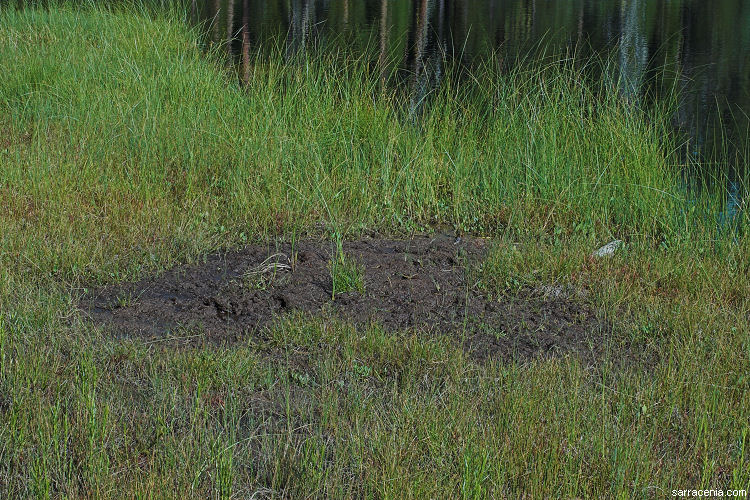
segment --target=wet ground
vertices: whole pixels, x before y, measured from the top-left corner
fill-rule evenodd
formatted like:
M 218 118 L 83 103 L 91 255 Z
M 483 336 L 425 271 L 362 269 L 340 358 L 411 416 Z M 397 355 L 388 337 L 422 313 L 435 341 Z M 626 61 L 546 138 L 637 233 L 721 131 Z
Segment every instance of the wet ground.
M 135 336 L 158 339 L 177 335 L 202 341 L 231 342 L 260 333 L 283 315 L 294 312 L 311 315 L 332 314 L 358 325 L 379 324 L 388 331 L 413 330 L 425 335 L 449 335 L 475 358 L 504 360 L 575 354 L 590 362 L 604 354 L 610 327 L 598 319 L 590 306 L 574 294 L 546 293 L 541 289 L 523 291 L 510 297 L 492 298 L 473 283 L 467 270 L 481 262 L 488 245 L 486 240 L 439 235 L 419 237 L 410 240 L 362 239 L 343 243 L 344 254 L 360 266 L 365 290 L 333 294 L 330 262 L 335 248 L 330 241 L 304 240 L 296 243 L 248 247 L 240 250 L 211 255 L 203 263 L 176 268 L 140 281 L 92 290 L 81 302 L 81 309 L 95 322 L 116 336 Z

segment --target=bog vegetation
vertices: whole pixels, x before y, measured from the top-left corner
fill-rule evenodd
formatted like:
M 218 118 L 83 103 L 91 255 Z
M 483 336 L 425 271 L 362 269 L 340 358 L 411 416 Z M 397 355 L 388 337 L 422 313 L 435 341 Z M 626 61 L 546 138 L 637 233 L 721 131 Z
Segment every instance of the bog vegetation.
M 459 87 L 447 79 L 415 120 L 403 95 L 383 85 L 366 60 L 337 54 L 303 56 L 289 64 L 280 53 L 254 56 L 246 87 L 216 53 L 204 53 L 180 11 L 59 4 L 46 8 L 0 10 L 0 477 L 0 496 L 76 496 L 309 497 L 495 497 L 502 496 L 653 497 L 683 487 L 741 488 L 750 484 L 750 343 L 748 238 L 743 214 L 719 225 L 715 214 L 724 196 L 711 188 L 687 191 L 676 143 L 671 138 L 667 107 L 647 112 L 632 108 L 605 84 L 588 82 L 582 70 L 566 63 L 529 66 L 502 74 L 489 64 Z M 618 338 L 656 353 L 655 363 L 623 365 L 611 359 L 590 367 L 571 357 L 525 362 L 474 362 L 449 338 L 357 327 L 333 319 L 294 317 L 282 320 L 263 336 L 225 347 L 114 337 L 87 322 L 75 305 L 87 287 L 133 279 L 206 256 L 208 252 L 273 238 L 356 237 L 366 231 L 403 237 L 437 227 L 491 237 L 495 248 L 482 267 L 480 281 L 492 294 L 512 294 L 524 287 L 553 284 L 581 287 Z M 366 293 L 361 276 L 368 273 L 336 252 L 330 268 L 346 289 Z M 609 259 L 590 259 L 591 250 L 615 238 L 627 241 L 625 249 Z

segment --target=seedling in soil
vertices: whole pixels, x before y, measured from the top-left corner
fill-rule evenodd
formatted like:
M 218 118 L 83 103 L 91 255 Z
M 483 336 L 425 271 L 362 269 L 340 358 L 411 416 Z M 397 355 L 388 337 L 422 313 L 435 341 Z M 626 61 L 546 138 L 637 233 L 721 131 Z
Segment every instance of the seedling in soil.
M 288 259 L 292 272 L 295 270 L 298 259 L 298 249 L 299 235 L 296 226 L 292 231 L 290 245 L 291 243 L 291 248 L 290 255 Z
M 110 309 L 129 308 L 135 306 L 137 303 L 138 296 L 134 296 L 132 292 L 124 292 L 119 294 L 118 294 L 114 303 L 112 303 Z
M 356 262 L 349 258 L 344 253 L 341 238 L 337 238 L 336 249 L 335 253 L 329 264 L 332 280 L 332 299 L 335 299 L 336 294 L 354 291 L 364 294 L 364 281 L 363 272 Z
M 124 308 L 131 307 L 134 303 L 134 299 L 131 293 L 126 294 L 122 294 L 117 297 L 117 308 Z

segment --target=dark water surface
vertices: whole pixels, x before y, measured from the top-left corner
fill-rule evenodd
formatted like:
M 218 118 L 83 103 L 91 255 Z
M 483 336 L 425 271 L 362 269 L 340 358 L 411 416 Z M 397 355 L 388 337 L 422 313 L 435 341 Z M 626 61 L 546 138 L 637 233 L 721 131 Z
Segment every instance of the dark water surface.
M 356 53 L 367 49 L 383 61 L 395 62 L 401 69 L 430 81 L 421 88 L 433 88 L 441 79 L 446 61 L 471 67 L 495 54 L 510 67 L 519 59 L 574 52 L 583 60 L 594 54 L 610 59 L 624 97 L 638 101 L 643 95 L 654 95 L 675 84 L 682 90 L 673 122 L 690 142 L 685 153 L 694 155 L 714 153 L 717 147 L 726 146 L 733 154 L 724 156 L 724 169 L 731 183 L 735 176 L 730 165 L 744 171 L 744 158 L 738 161 L 736 153 L 748 144 L 748 114 L 750 110 L 750 0 L 192 0 L 192 15 L 207 28 L 211 43 L 227 43 L 236 56 L 281 41 L 288 53 L 295 53 L 312 45 L 340 49 L 342 44 Z

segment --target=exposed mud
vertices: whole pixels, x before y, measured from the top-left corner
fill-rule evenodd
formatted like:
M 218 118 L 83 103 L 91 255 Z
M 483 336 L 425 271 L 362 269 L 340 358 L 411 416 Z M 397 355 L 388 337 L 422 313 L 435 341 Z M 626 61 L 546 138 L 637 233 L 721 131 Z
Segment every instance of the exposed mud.
M 329 265 L 333 249 L 330 242 L 307 240 L 297 243 L 294 249 L 288 244 L 249 247 L 242 250 L 210 256 L 203 264 L 175 268 L 160 275 L 134 283 L 97 289 L 84 298 L 80 306 L 96 324 L 103 325 L 117 335 L 135 335 L 159 338 L 179 330 L 212 341 L 232 341 L 258 332 L 280 315 L 294 311 L 316 314 L 326 310 L 356 324 L 380 323 L 386 330 L 415 329 L 426 334 L 450 335 L 475 357 L 507 359 L 575 353 L 590 362 L 603 354 L 609 330 L 584 302 L 566 295 L 529 291 L 510 299 L 492 300 L 467 279 L 467 266 L 480 261 L 486 250 L 486 240 L 441 236 L 419 237 L 408 241 L 367 239 L 344 243 L 345 254 L 359 264 L 364 276 L 364 293 L 354 292 L 339 293 L 332 299 L 332 280 Z

